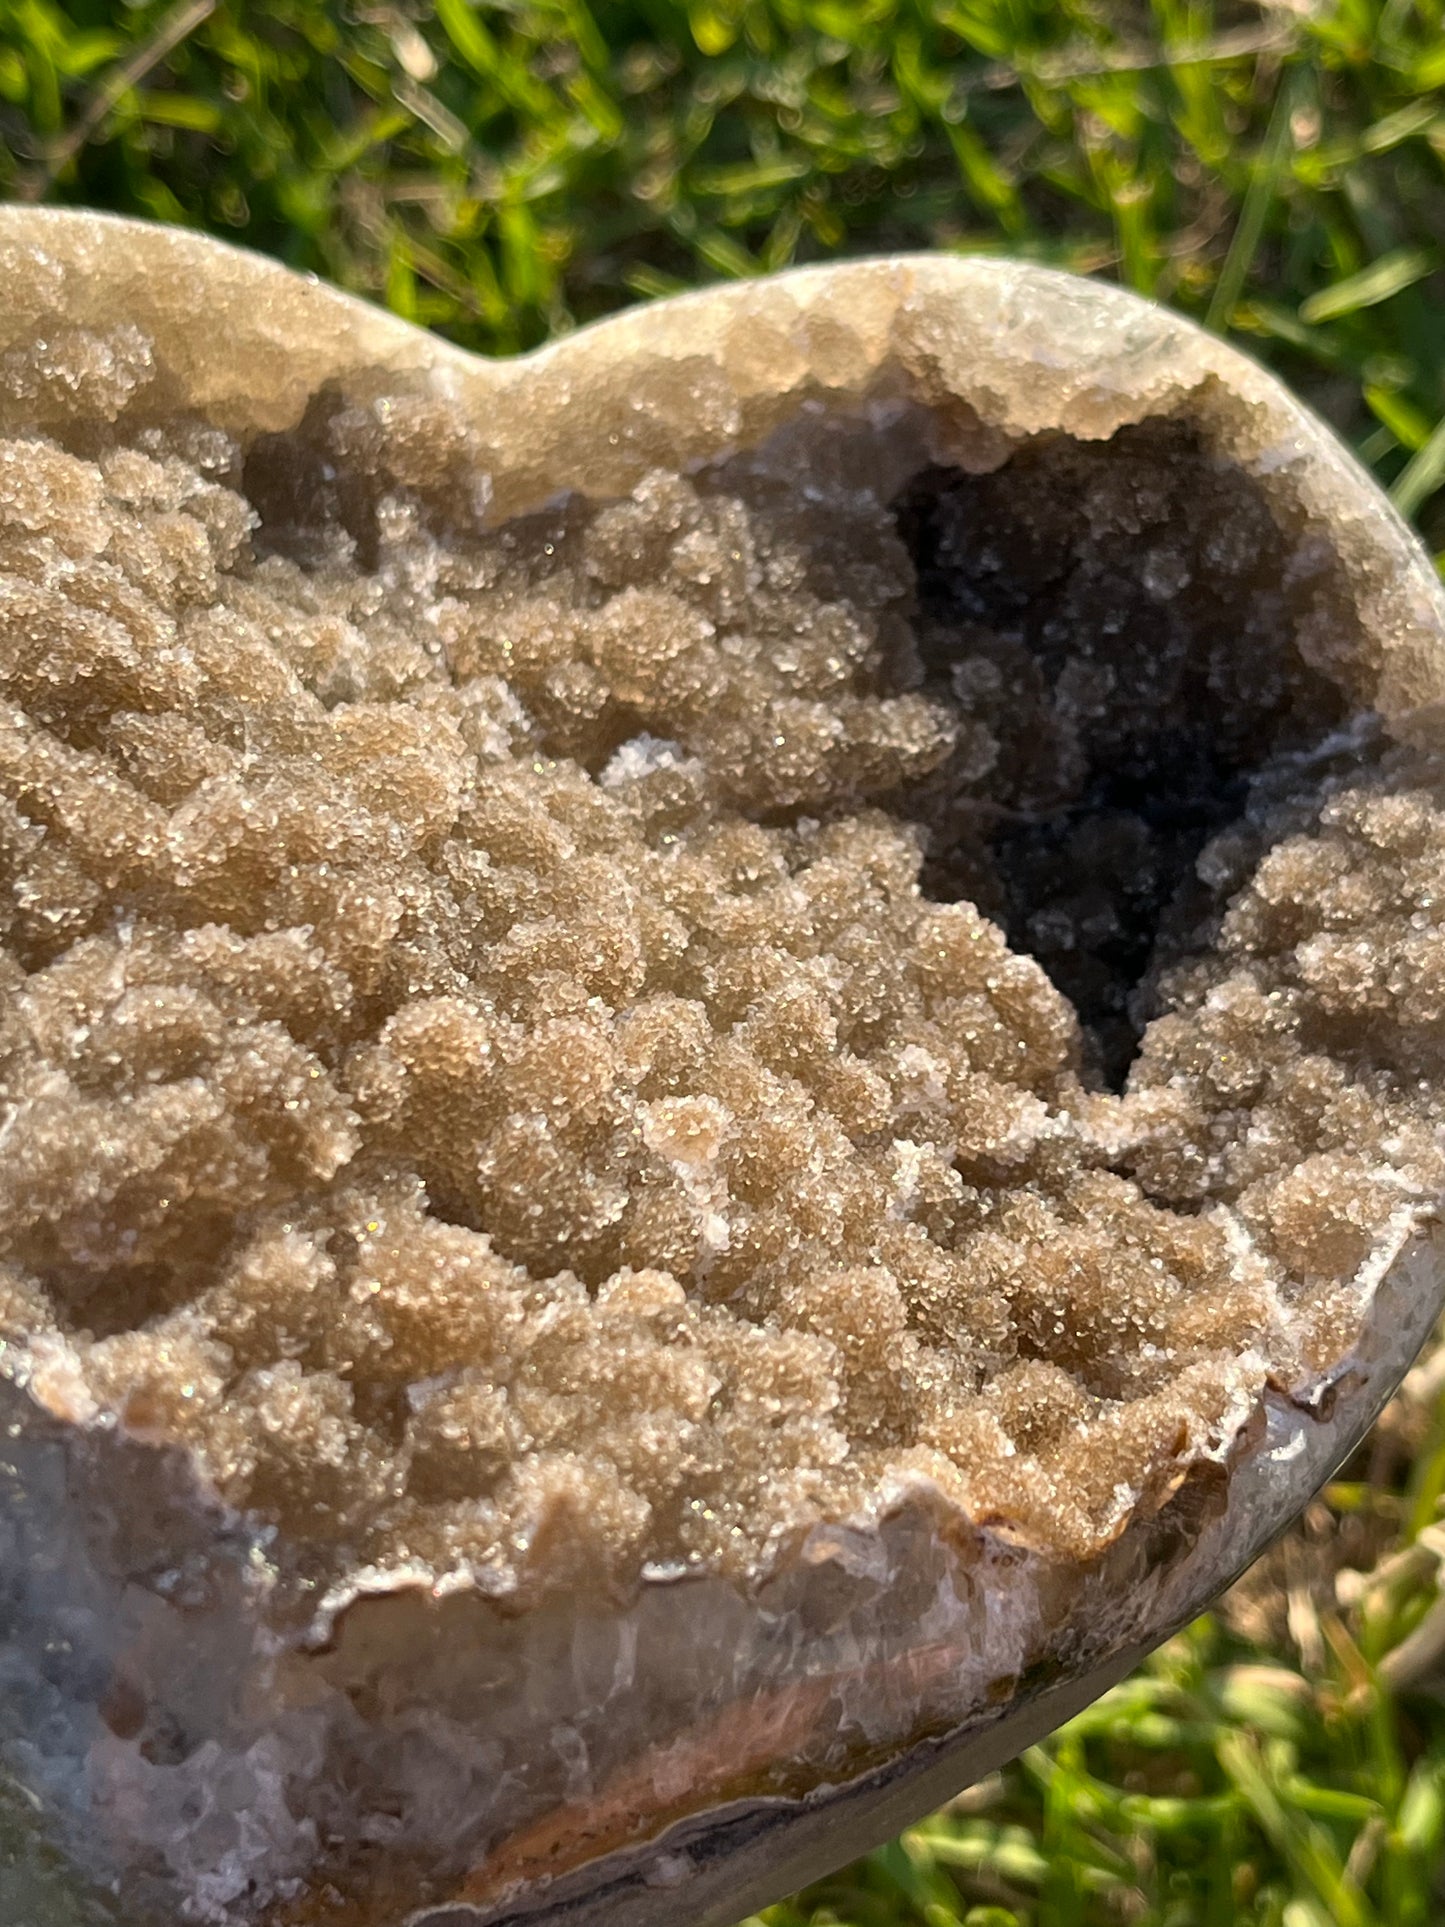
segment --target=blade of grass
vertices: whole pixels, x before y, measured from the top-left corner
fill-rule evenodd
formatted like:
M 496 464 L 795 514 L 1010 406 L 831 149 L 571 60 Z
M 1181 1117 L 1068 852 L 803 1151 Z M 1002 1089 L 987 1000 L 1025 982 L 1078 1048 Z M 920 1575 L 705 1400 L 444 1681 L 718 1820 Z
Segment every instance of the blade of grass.
M 1220 1763 L 1252 1811 L 1263 1832 L 1305 1880 L 1326 1908 L 1334 1927 L 1376 1927 L 1374 1913 L 1347 1876 L 1324 1828 L 1303 1816 L 1287 1802 L 1267 1766 L 1264 1752 L 1246 1733 L 1223 1733 L 1217 1746 Z
M 1389 299 L 1433 272 L 1439 266 L 1439 257 L 1431 249 L 1399 248 L 1377 259 L 1361 271 L 1310 296 L 1300 304 L 1299 313 L 1302 321 L 1311 325 L 1351 314 Z
M 1272 207 L 1289 166 L 1293 145 L 1293 119 L 1301 94 L 1302 82 L 1294 69 L 1287 69 L 1280 82 L 1264 145 L 1252 175 L 1228 251 L 1205 316 L 1205 325 L 1219 333 L 1229 326 L 1259 248 Z
M 1412 458 L 1395 482 L 1390 492 L 1393 502 L 1403 515 L 1411 518 L 1445 483 L 1445 417 L 1442 417 L 1429 438 Z

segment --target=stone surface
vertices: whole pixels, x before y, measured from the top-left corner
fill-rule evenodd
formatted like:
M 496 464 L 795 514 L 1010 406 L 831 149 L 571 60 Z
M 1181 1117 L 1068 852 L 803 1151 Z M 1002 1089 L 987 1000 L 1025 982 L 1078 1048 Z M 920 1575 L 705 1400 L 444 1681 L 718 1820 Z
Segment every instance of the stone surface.
M 815 270 L 640 310 L 515 364 L 482 364 L 333 292 L 200 238 L 96 217 L 0 211 L 0 759 L 4 862 L 0 1345 L 6 1424 L 0 1895 L 64 1921 L 352 1922 L 729 1921 L 1005 1758 L 1199 1607 L 1300 1505 L 1364 1428 L 1435 1318 L 1442 1287 L 1433 1227 L 1442 1178 L 1445 600 L 1427 559 L 1351 459 L 1259 369 L 1177 319 L 1117 292 L 1007 263 L 922 258 Z

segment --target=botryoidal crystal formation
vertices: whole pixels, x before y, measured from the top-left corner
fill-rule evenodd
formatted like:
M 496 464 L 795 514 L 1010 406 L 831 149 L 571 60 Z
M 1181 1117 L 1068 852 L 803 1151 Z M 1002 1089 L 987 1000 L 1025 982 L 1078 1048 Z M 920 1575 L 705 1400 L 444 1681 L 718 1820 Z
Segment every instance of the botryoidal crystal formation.
M 192 400 L 160 329 L 122 313 L 108 325 L 47 326 L 0 357 L 0 1338 L 29 1400 L 94 1435 L 186 1449 L 211 1500 L 286 1568 L 290 1616 L 395 1572 L 490 1601 L 494 1616 L 624 1610 L 640 1587 L 702 1574 L 746 1597 L 817 1531 L 886 1514 L 885 1495 L 913 1489 L 1050 1562 L 1086 1568 L 1236 1435 L 1266 1389 L 1317 1379 L 1357 1341 L 1370 1266 L 1431 1208 L 1445 1177 L 1445 766 L 1379 695 L 1406 642 L 1365 626 L 1346 547 L 1249 467 L 1205 408 L 1121 401 L 1113 424 L 1019 424 L 985 395 L 948 434 L 894 339 L 825 406 L 817 393 L 672 464 L 644 448 L 609 487 L 574 485 L 565 458 L 510 507 L 466 398 L 382 368 L 320 384 L 279 428 Z M 240 1873 L 185 1903 L 199 1919 L 244 1919 L 288 1890 L 220 1834 Z M 148 1715 L 110 1680 L 96 1687 L 111 1746 L 137 1741 Z M 608 433 L 579 382 L 577 436 Z

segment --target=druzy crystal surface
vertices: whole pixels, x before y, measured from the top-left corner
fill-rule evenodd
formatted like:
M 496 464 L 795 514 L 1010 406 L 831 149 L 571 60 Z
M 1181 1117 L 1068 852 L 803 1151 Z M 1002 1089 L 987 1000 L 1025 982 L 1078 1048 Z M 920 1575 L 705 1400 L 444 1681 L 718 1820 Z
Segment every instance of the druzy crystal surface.
M 1445 628 L 1439 584 L 1372 487 L 1263 374 L 1174 319 L 1123 296 L 1013 265 L 905 260 L 789 277 L 628 316 L 516 365 L 486 366 L 271 266 L 202 241 L 96 218 L 0 213 L 0 276 L 20 294 L 0 323 L 0 1353 L 6 1404 L 0 1771 L 34 1809 L 12 1883 L 64 1884 L 75 1919 L 244 1923 L 665 1919 L 730 1920 L 846 1790 L 967 1778 L 966 1741 L 1109 1669 L 1189 1612 L 1308 1494 L 1408 1361 L 1440 1298 L 1430 1225 L 1445 1181 Z

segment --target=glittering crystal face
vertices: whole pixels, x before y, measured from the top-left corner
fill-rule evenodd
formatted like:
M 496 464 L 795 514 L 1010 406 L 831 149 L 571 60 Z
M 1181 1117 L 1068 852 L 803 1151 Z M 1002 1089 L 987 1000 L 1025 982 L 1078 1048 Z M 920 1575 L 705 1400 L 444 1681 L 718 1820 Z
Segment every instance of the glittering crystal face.
M 1406 643 L 1370 619 L 1347 545 L 1204 409 L 1147 405 L 1106 422 L 990 420 L 961 389 L 950 417 L 895 340 L 833 399 L 784 394 L 757 433 L 589 473 L 640 353 L 622 337 L 608 374 L 498 456 L 479 402 L 378 363 L 320 381 L 277 423 L 189 394 L 168 324 L 122 318 L 18 340 L 0 361 L 0 834 L 4 852 L 0 1336 L 33 1402 L 99 1436 L 181 1448 L 262 1546 L 288 1615 L 393 1573 L 547 1625 L 625 1611 L 641 1583 L 697 1581 L 742 1604 L 831 1532 L 878 1532 L 912 1491 L 975 1537 L 946 1557 L 912 1536 L 906 1566 L 934 1600 L 993 1558 L 979 1531 L 1061 1572 L 1084 1571 L 1241 1438 L 1269 1386 L 1314 1386 L 1357 1344 L 1376 1279 L 1445 1184 L 1445 764 L 1397 720 L 1445 687 L 1430 641 L 1411 703 L 1390 692 Z M 768 1688 L 794 1693 L 766 1748 L 731 1728 L 732 1781 L 694 1762 L 700 1798 L 746 1782 L 790 1788 L 965 1717 L 973 1695 L 1037 1658 L 1026 1637 L 944 1695 L 870 1595 L 869 1640 L 915 1670 L 891 1729 L 799 1701 L 776 1654 Z M 95 1703 L 107 1750 L 180 1771 L 199 1743 L 160 1734 L 161 1700 L 122 1666 Z M 474 1803 L 450 1824 L 451 1880 L 578 1784 L 559 1768 L 505 1816 Z M 673 1669 L 652 1729 L 580 1740 L 592 1794 L 692 1718 Z M 652 414 L 689 407 L 757 380 L 739 350 L 680 363 Z M 213 1919 L 250 1919 L 302 1850 L 281 1821 Z M 467 1731 L 502 1762 L 511 1714 L 483 1697 Z M 953 1673 L 976 1628 L 937 1646 Z M 568 1863 L 545 1825 L 529 1853 Z M 518 483 L 550 433 L 550 469 Z

